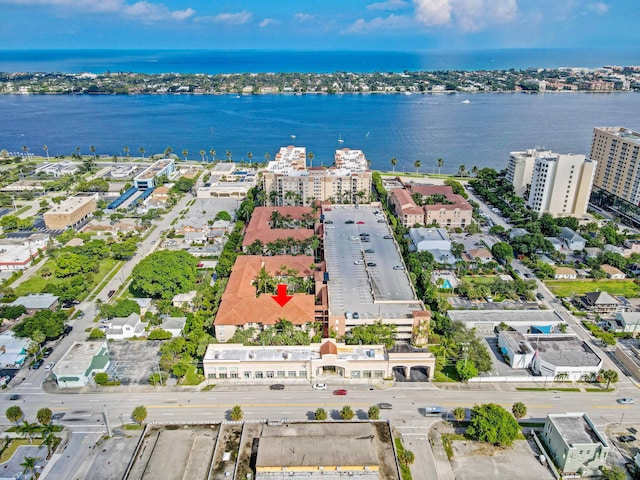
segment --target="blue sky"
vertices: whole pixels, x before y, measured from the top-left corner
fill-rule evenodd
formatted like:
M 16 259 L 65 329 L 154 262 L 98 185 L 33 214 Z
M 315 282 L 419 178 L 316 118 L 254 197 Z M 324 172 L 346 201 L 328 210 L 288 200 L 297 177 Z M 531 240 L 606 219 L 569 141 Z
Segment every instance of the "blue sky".
M 306 0 L 0 0 L 0 13 L 4 31 L 0 38 L 0 49 L 100 48 L 255 49 L 390 50 L 580 47 L 616 48 L 621 47 L 636 48 L 640 41 L 638 30 L 638 0 Z

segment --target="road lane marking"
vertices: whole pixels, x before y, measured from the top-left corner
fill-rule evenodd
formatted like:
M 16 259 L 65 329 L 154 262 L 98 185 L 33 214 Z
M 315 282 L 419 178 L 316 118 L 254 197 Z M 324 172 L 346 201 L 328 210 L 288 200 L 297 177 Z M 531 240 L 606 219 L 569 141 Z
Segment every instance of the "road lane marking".
M 316 407 L 320 406 L 325 407 L 342 407 L 346 404 L 344 403 L 309 403 L 293 404 L 289 403 L 267 404 L 239 404 L 243 407 L 254 407 L 261 408 L 268 407 L 272 408 L 291 407 Z M 231 408 L 238 403 L 231 403 L 229 404 L 193 404 L 171 405 L 149 405 L 145 407 L 148 409 L 174 409 L 187 408 L 191 409 L 204 408 Z M 369 407 L 371 403 L 350 403 L 350 407 Z

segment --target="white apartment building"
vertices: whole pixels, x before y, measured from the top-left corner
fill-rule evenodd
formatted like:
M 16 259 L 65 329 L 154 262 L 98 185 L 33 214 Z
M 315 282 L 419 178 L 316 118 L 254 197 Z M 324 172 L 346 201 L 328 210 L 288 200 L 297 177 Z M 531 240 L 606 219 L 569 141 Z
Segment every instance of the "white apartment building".
M 336 151 L 334 158 L 334 165 L 330 167 L 318 166 L 307 167 L 306 162 L 307 156 L 305 147 L 286 146 L 281 148 L 275 159 L 269 162 L 263 174 L 263 186 L 270 204 L 280 206 L 308 206 L 314 201 L 328 201 L 332 203 L 369 203 L 371 191 L 371 181 L 372 175 L 365 156 L 361 150 L 353 150 L 346 148 Z
M 640 133 L 621 127 L 599 127 L 593 129 L 593 137 L 590 158 L 598 163 L 593 184 L 599 188 L 635 205 L 640 205 L 640 164 L 639 160 L 640 152 Z
M 557 154 L 550 152 L 543 152 L 536 157 L 533 169 L 530 192 L 527 202 L 527 206 L 540 214 L 548 213 L 555 217 L 573 216 L 580 217 L 585 215 L 593 182 L 596 162 L 591 160 L 580 154 Z
M 507 168 L 506 179 L 513 185 L 515 193 L 518 197 L 523 197 L 526 191 L 527 186 L 531 184 L 533 173 L 533 169 L 536 157 L 540 155 L 549 154 L 552 152 L 545 150 L 537 148 L 521 151 L 511 152 Z

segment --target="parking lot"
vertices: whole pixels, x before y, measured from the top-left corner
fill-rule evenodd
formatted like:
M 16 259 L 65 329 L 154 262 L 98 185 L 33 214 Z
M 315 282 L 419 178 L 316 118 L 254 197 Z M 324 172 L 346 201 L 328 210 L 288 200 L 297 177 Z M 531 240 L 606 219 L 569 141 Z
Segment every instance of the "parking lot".
M 108 372 L 124 384 L 132 383 L 139 384 L 149 384 L 149 376 L 153 373 L 158 371 L 158 363 L 161 357 L 159 350 L 162 341 L 114 341 L 108 343 L 109 349 L 111 356 L 111 365 Z
M 402 258 L 384 216 L 374 208 L 367 206 L 333 206 L 331 211 L 325 213 L 325 245 L 327 267 L 330 277 L 330 312 L 337 315 L 346 312 L 358 312 L 362 318 L 375 318 L 380 316 L 380 308 L 376 304 L 386 303 L 385 308 L 389 307 L 389 302 L 415 302 L 415 297 L 404 266 Z

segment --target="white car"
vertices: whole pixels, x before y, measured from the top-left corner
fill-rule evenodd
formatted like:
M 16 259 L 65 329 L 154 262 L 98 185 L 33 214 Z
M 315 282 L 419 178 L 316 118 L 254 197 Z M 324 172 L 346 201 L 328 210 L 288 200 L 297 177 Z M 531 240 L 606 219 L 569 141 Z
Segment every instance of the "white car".
M 313 389 L 318 390 L 325 390 L 327 389 L 327 385 L 323 383 L 317 383 L 313 385 Z
M 46 365 L 44 370 L 47 371 L 51 371 L 53 368 L 55 364 L 53 363 L 55 362 L 52 362 Z

